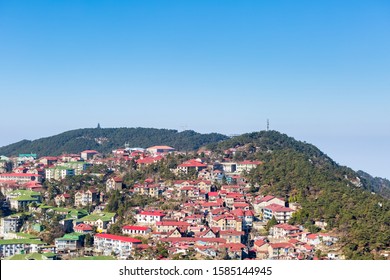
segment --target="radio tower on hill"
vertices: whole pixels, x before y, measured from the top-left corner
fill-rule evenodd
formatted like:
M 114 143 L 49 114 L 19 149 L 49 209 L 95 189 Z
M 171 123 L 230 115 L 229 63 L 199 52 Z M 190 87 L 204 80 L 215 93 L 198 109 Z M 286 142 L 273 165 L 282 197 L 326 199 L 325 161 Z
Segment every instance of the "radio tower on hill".
M 267 131 L 269 131 L 269 119 L 267 119 Z

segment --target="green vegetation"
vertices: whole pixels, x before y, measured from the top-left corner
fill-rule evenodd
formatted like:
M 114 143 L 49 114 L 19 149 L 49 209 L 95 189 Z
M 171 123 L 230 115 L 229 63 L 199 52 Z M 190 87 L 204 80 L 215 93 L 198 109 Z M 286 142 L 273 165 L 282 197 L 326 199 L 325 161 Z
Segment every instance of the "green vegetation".
M 202 146 L 212 143 L 227 139 L 228 137 L 218 133 L 202 134 L 190 130 L 179 132 L 177 130 L 146 128 L 88 128 L 69 131 L 53 136 L 39 139 L 33 141 L 25 140 L 9 145 L 0 148 L 0 155 L 16 156 L 25 151 L 33 151 L 39 155 L 59 155 L 64 152 L 69 153 L 78 153 L 84 150 L 93 149 L 103 153 L 110 153 L 114 149 L 121 147 L 126 143 L 134 147 L 141 147 L 145 148 L 156 145 L 168 145 L 173 147 L 178 150 L 189 151 L 195 150 Z
M 259 193 L 266 194 L 272 194 L 282 197 L 288 197 L 289 202 L 298 202 L 303 208 L 293 215 L 292 223 L 302 224 L 314 232 L 320 230 L 313 225 L 315 221 L 324 221 L 328 224 L 327 229 L 336 231 L 341 237 L 341 243 L 345 254 L 348 259 L 369 259 L 378 258 L 378 251 L 384 250 L 390 246 L 390 203 L 388 199 L 372 193 L 370 187 L 362 180 L 361 185 L 356 184 L 357 173 L 350 169 L 338 165 L 314 146 L 300 142 L 274 131 L 269 131 L 242 135 L 212 146 L 215 151 L 222 151 L 235 146 L 245 158 L 261 160 L 265 163 L 250 171 L 247 177 L 252 185 L 260 185 Z M 256 152 L 248 153 L 248 147 L 256 147 Z

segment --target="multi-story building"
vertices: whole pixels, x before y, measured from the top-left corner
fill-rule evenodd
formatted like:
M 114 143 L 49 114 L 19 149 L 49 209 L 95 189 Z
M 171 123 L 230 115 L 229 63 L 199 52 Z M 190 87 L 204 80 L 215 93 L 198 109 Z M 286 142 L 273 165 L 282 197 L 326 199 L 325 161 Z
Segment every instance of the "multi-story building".
M 80 248 L 82 247 L 83 239 L 84 241 L 85 234 L 75 232 L 71 234 L 65 234 L 63 237 L 55 239 L 55 244 L 57 252 L 64 252 L 75 251 Z
M 151 232 L 151 228 L 147 227 L 131 225 L 127 225 L 122 227 L 122 232 L 123 234 L 132 235 L 146 235 L 150 233 Z
M 0 156 L 0 173 L 4 173 L 11 172 L 12 170 L 12 161 L 8 158 L 4 156 Z
M 93 189 L 90 189 L 86 191 L 77 191 L 75 194 L 74 201 L 74 205 L 77 207 L 81 207 L 88 206 L 92 205 L 98 201 L 98 195 L 97 190 Z
M 19 232 L 19 231 L 23 224 L 23 220 L 21 216 L 16 214 L 10 216 L 2 218 L 2 222 L 0 230 L 0 234 L 4 234 L 13 233 Z
M 74 176 L 75 174 L 75 170 L 73 169 L 62 166 L 56 166 L 58 167 L 48 168 L 45 171 L 45 175 L 47 180 L 62 180 L 66 178 L 68 176 Z
M 266 206 L 264 209 L 264 214 L 263 219 L 266 220 L 271 220 L 274 215 L 278 223 L 287 223 L 288 221 L 292 216 L 293 210 L 287 207 L 282 206 L 277 204 L 273 204 Z
M 160 154 L 162 153 L 166 153 L 173 152 L 175 149 L 169 146 L 154 146 L 146 149 L 148 152 L 154 155 Z
M 155 222 L 160 222 L 165 215 L 163 212 L 159 211 L 142 211 L 136 215 L 137 221 L 137 223 L 142 224 L 154 225 L 157 223 Z
M 45 243 L 38 239 L 1 239 L 0 242 L 0 257 L 3 258 L 15 255 L 16 254 L 27 253 L 25 254 L 31 253 L 38 252 L 39 248 L 40 248 L 45 245 Z
M 80 175 L 89 168 L 92 164 L 87 162 L 81 161 L 71 161 L 69 162 L 64 162 L 59 165 L 60 166 L 74 170 L 74 175 Z
M 104 255 L 110 255 L 114 254 L 120 257 L 127 257 L 131 254 L 133 247 L 143 243 L 139 240 L 134 238 L 121 236 L 117 235 L 107 234 L 96 234 L 94 237 L 94 247 L 96 251 L 100 252 Z
M 3 181 L 13 181 L 19 183 L 27 183 L 31 181 L 35 181 L 41 183 L 42 181 L 42 176 L 37 174 L 25 173 L 4 173 L 0 174 L 0 182 Z
M 106 191 L 109 192 L 113 190 L 122 190 L 123 184 L 123 179 L 119 177 L 111 177 L 113 178 L 109 178 L 106 183 Z
M 245 160 L 247 161 L 239 162 L 237 163 L 236 168 L 236 172 L 240 173 L 244 171 L 249 171 L 254 168 L 263 163 L 260 161 L 253 161 Z
M 8 198 L 10 203 L 10 207 L 16 210 L 27 209 L 27 208 L 29 204 L 34 202 L 39 203 L 41 200 L 41 194 L 38 192 L 26 190 L 16 190 L 7 194 L 7 198 Z
M 218 227 L 221 231 L 232 230 L 241 231 L 242 229 L 242 221 L 240 218 L 236 217 L 233 215 L 220 215 L 212 218 L 210 222 L 210 226 L 213 227 Z
M 98 232 L 103 232 L 107 230 L 110 225 L 111 224 L 116 222 L 116 213 L 102 212 L 98 213 L 93 213 L 87 216 L 81 218 L 75 221 L 76 225 L 80 223 L 82 223 L 95 227 Z
M 93 158 L 96 155 L 100 153 L 95 150 L 86 150 L 81 152 L 81 158 L 85 160 L 89 160 Z

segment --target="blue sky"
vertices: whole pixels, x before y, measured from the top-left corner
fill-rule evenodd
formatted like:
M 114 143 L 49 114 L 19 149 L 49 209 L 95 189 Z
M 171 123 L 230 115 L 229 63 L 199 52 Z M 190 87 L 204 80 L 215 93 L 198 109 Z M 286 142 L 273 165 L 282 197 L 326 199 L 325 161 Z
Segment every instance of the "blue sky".
M 36 1 L 0 1 L 0 104 L 2 119 L 0 123 L 0 147 L 23 139 L 35 139 L 72 129 L 96 126 L 98 122 L 104 127 L 151 127 L 180 129 L 184 127 L 200 132 L 218 132 L 228 134 L 258 131 L 266 128 L 266 118 L 270 119 L 270 127 L 300 140 L 314 144 L 340 164 L 367 171 L 373 175 L 390 178 L 390 1 L 384 1 L 176 1 Z

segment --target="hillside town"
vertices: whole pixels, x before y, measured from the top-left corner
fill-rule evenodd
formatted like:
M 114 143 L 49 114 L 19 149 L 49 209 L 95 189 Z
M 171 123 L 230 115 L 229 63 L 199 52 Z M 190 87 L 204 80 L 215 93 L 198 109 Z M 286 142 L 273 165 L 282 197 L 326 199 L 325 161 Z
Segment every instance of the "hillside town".
M 180 152 L 169 146 L 154 146 L 147 149 L 126 147 L 114 149 L 111 154 L 102 154 L 95 150 L 86 150 L 78 154 L 64 154 L 60 156 L 30 154 L 20 154 L 16 157 L 0 156 L 0 184 L 1 198 L 0 253 L 1 259 L 15 260 L 20 259 L 64 260 L 71 259 L 120 259 L 125 260 L 196 259 L 209 260 L 213 259 L 238 260 L 256 259 L 299 260 L 332 260 L 343 259 L 337 233 L 330 231 L 325 221 L 314 221 L 310 226 L 293 223 L 293 218 L 303 207 L 290 197 L 280 197 L 276 194 L 264 192 L 260 181 L 249 180 L 248 173 L 264 163 L 237 156 L 240 151 L 249 147 L 236 147 L 228 149 L 219 154 L 204 149 L 194 152 Z

